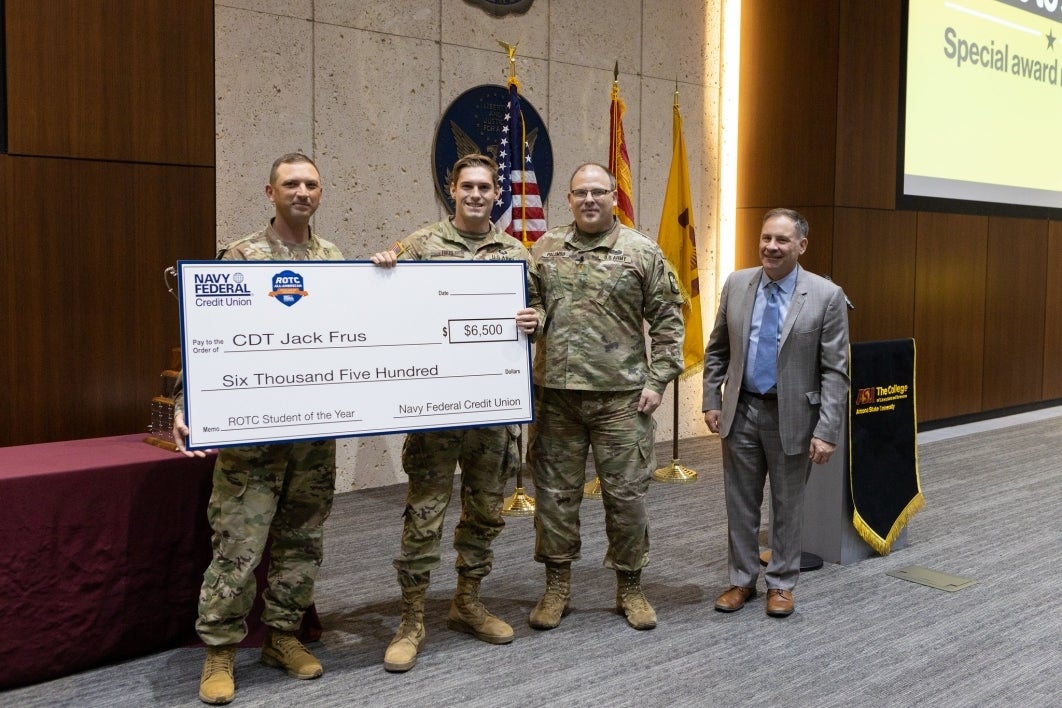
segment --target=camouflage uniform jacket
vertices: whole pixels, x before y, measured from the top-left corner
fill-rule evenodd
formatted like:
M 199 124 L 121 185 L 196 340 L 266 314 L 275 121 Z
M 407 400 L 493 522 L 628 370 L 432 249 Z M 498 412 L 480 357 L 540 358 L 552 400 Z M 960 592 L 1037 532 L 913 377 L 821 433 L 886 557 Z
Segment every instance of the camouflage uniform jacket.
M 682 345 L 684 334 L 681 291 L 657 244 L 638 231 L 625 227 L 617 219 L 607 233 L 591 236 L 579 231 L 574 223 L 549 230 L 534 245 L 532 253 L 539 266 L 542 300 L 546 315 L 533 366 L 535 384 L 550 388 L 598 391 L 621 391 L 648 388 L 660 394 L 683 369 Z M 647 362 L 642 320 L 648 322 L 651 351 Z
M 339 249 L 332 243 L 315 235 L 311 230 L 309 238 L 305 244 L 293 244 L 282 241 L 270 223 L 265 229 L 242 238 L 223 248 L 218 255 L 218 260 L 343 260 L 343 256 Z
M 218 254 L 218 260 L 343 260 L 343 255 L 336 245 L 315 235 L 311 230 L 309 238 L 305 244 L 292 244 L 282 241 L 273 228 L 271 223 L 264 229 L 233 242 L 221 249 Z M 175 384 L 174 399 L 175 412 L 183 412 L 183 371 Z
M 447 219 L 418 229 L 392 247 L 398 254 L 399 260 L 437 261 L 472 260 L 490 261 L 495 260 L 524 261 L 527 265 L 527 286 L 528 306 L 538 310 L 540 325 L 531 339 L 535 338 L 541 330 L 543 314 L 539 293 L 540 288 L 537 270 L 534 260 L 520 241 L 500 230 L 492 224 L 490 232 L 480 242 L 462 237 L 451 221 Z

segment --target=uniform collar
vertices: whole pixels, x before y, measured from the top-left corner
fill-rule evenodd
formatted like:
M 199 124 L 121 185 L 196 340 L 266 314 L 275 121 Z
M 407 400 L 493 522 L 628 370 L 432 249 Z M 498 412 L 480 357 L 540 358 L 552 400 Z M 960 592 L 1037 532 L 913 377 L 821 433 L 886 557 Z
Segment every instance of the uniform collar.
M 575 250 L 585 251 L 604 246 L 611 248 L 615 246 L 620 231 L 621 223 L 617 218 L 613 216 L 613 222 L 610 228 L 605 231 L 594 234 L 588 234 L 580 230 L 574 220 L 571 225 L 571 232 L 566 240 L 568 245 Z

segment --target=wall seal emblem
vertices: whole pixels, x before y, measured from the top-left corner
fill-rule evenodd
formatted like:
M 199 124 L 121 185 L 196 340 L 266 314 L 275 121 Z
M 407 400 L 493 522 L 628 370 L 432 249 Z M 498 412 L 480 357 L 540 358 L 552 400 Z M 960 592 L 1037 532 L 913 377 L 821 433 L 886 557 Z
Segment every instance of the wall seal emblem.
M 457 159 L 472 152 L 486 154 L 498 162 L 503 128 L 507 125 L 509 93 L 507 87 L 496 85 L 480 85 L 466 91 L 456 98 L 445 111 L 436 129 L 433 147 L 433 171 L 436 191 L 452 213 L 454 206 L 449 191 L 450 172 Z M 553 155 L 551 141 L 545 124 L 526 96 L 521 96 L 521 103 L 531 157 L 542 199 L 547 200 L 553 176 Z
M 479 7 L 488 13 L 495 16 L 502 16 L 510 14 L 522 14 L 529 10 L 534 0 L 465 0 L 470 4 Z

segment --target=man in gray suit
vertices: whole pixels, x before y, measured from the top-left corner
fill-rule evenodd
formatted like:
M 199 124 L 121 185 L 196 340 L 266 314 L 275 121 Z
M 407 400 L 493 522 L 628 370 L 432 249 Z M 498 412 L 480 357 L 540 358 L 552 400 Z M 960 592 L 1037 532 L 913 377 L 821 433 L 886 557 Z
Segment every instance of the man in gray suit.
M 764 215 L 759 246 L 762 267 L 740 270 L 730 275 L 722 288 L 717 316 L 705 354 L 702 407 L 708 429 L 721 436 L 728 524 L 730 588 L 717 599 L 715 609 L 733 613 L 755 596 L 759 569 L 758 536 L 765 480 L 769 476 L 771 487 L 771 558 L 764 575 L 767 588 L 766 614 L 782 618 L 794 612 L 793 594 L 800 568 L 804 488 L 813 463 L 826 464 L 839 442 L 847 409 L 848 377 L 848 327 L 845 296 L 838 286 L 799 267 L 798 258 L 807 248 L 808 221 L 796 211 L 775 208 Z

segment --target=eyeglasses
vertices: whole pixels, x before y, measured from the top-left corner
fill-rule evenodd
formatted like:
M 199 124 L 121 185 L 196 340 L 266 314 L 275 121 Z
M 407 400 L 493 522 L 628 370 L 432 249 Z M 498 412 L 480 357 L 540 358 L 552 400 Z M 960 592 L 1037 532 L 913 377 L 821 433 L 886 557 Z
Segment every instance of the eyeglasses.
M 592 196 L 595 200 L 604 197 L 615 190 L 612 189 L 593 188 L 595 189 L 577 189 L 571 190 L 570 194 L 577 199 L 585 199 L 587 195 Z

